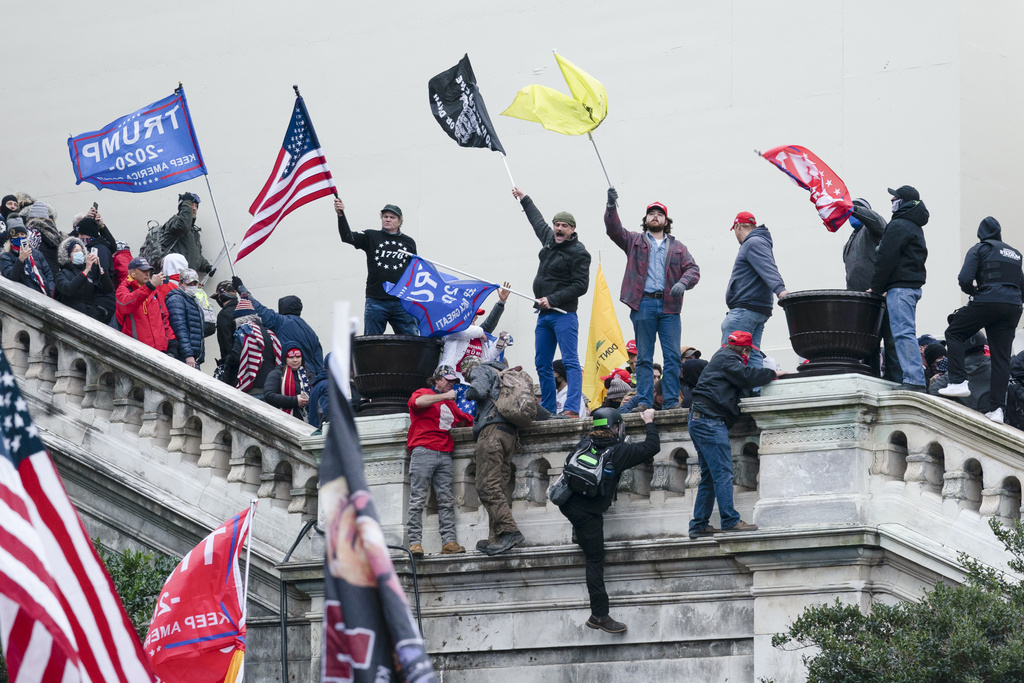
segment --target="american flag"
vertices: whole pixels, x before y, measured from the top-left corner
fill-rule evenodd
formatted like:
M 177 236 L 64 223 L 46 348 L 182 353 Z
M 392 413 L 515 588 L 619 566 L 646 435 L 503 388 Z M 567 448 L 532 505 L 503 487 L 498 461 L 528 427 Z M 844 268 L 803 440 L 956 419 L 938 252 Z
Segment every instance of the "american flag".
M 265 185 L 249 209 L 253 220 L 242 241 L 235 263 L 259 246 L 268 238 L 282 219 L 295 209 L 316 199 L 336 193 L 332 177 L 302 98 L 298 96 L 286 135 L 272 172 Z
M 0 351 L 0 632 L 10 680 L 14 683 L 33 681 L 47 683 L 119 681 L 123 683 L 152 682 L 154 678 L 138 637 L 121 604 L 108 573 L 99 558 L 30 417 L 7 360 Z

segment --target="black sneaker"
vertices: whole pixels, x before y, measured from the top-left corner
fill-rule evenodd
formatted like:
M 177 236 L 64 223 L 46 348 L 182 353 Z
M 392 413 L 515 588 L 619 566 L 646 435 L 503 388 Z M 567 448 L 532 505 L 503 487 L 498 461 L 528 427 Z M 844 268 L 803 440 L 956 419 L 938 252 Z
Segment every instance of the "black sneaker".
M 608 615 L 599 618 L 592 614 L 585 625 L 590 628 L 602 630 L 609 633 L 624 633 L 627 629 L 626 625 L 613 619 Z
M 517 531 L 511 533 L 500 535 L 497 541 L 488 545 L 483 552 L 490 556 L 496 555 L 510 550 L 525 541 L 524 535 L 521 532 Z
M 694 540 L 701 538 L 708 537 L 721 532 L 721 530 L 710 525 L 698 530 L 689 532 L 689 538 Z
M 487 538 L 479 540 L 476 544 L 476 550 L 481 552 L 485 552 L 485 550 L 491 543 Z

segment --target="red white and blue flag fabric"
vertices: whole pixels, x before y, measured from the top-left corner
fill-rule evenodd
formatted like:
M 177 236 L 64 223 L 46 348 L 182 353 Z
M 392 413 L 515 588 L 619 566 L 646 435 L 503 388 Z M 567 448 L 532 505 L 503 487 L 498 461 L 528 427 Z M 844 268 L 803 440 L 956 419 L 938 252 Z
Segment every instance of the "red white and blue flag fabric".
M 795 145 L 787 145 L 770 149 L 760 155 L 788 175 L 794 183 L 810 192 L 810 199 L 815 206 L 826 228 L 831 232 L 836 232 L 847 220 L 852 213 L 852 200 L 845 184 L 831 168 L 807 148 Z
M 189 111 L 183 88 L 178 88 L 173 94 L 116 120 L 101 129 L 70 137 L 67 142 L 77 184 L 88 182 L 101 189 L 138 193 L 167 187 L 207 173 Z
M 414 620 L 403 588 L 396 574 L 363 472 L 363 459 L 358 435 L 348 400 L 342 387 L 347 387 L 351 345 L 348 336 L 347 305 L 341 304 L 335 310 L 336 328 L 344 330 L 341 335 L 336 334 L 329 362 L 330 427 L 320 469 L 319 507 L 325 521 L 325 588 L 321 682 L 329 683 L 436 683 L 437 679 L 420 632 Z
M 6 358 L 0 352 L 0 632 L 9 680 L 15 683 L 121 682 L 126 683 L 147 683 L 155 680 L 137 635 L 77 513 L 69 499 L 30 415 Z
M 245 590 L 238 562 L 249 531 L 252 506 L 235 515 L 213 531 L 182 559 L 161 590 L 143 647 L 161 683 L 233 683 L 241 680 L 246 631 L 245 616 Z M 230 669 L 234 675 L 226 677 Z
M 296 209 L 314 200 L 336 193 L 335 185 L 302 97 L 298 96 L 285 137 L 269 178 L 249 209 L 253 220 L 242 240 L 235 263 L 262 244 L 271 234 L 282 219 Z
M 459 279 L 453 275 L 442 273 L 431 263 L 419 257 L 412 256 L 405 270 L 397 283 L 383 282 L 384 290 L 401 300 L 403 308 L 417 319 L 421 336 L 441 337 L 464 329 L 470 325 L 475 313 L 490 293 L 498 289 L 498 285 L 474 279 Z

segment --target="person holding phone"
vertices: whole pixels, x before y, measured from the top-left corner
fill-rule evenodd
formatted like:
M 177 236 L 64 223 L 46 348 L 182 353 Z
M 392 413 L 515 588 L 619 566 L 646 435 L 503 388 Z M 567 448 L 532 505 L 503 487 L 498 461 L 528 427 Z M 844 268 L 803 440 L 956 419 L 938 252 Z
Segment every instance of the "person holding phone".
M 59 245 L 57 256 L 61 266 L 55 277 L 56 294 L 64 304 L 104 324 L 109 324 L 115 310 L 114 288 L 109 272 L 101 267 L 95 248 L 87 254 L 83 242 L 75 237 L 68 237 Z

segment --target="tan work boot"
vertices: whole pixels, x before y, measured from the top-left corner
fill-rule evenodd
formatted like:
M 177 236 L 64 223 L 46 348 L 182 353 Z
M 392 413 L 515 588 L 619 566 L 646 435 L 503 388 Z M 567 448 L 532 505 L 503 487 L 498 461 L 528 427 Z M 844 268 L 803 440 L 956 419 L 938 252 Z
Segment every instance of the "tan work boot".
M 455 541 L 445 543 L 441 550 L 442 554 L 456 554 L 465 553 L 466 549 Z
M 415 557 L 421 557 L 425 554 L 422 545 L 419 543 L 415 543 L 410 545 L 409 550 L 411 554 Z

